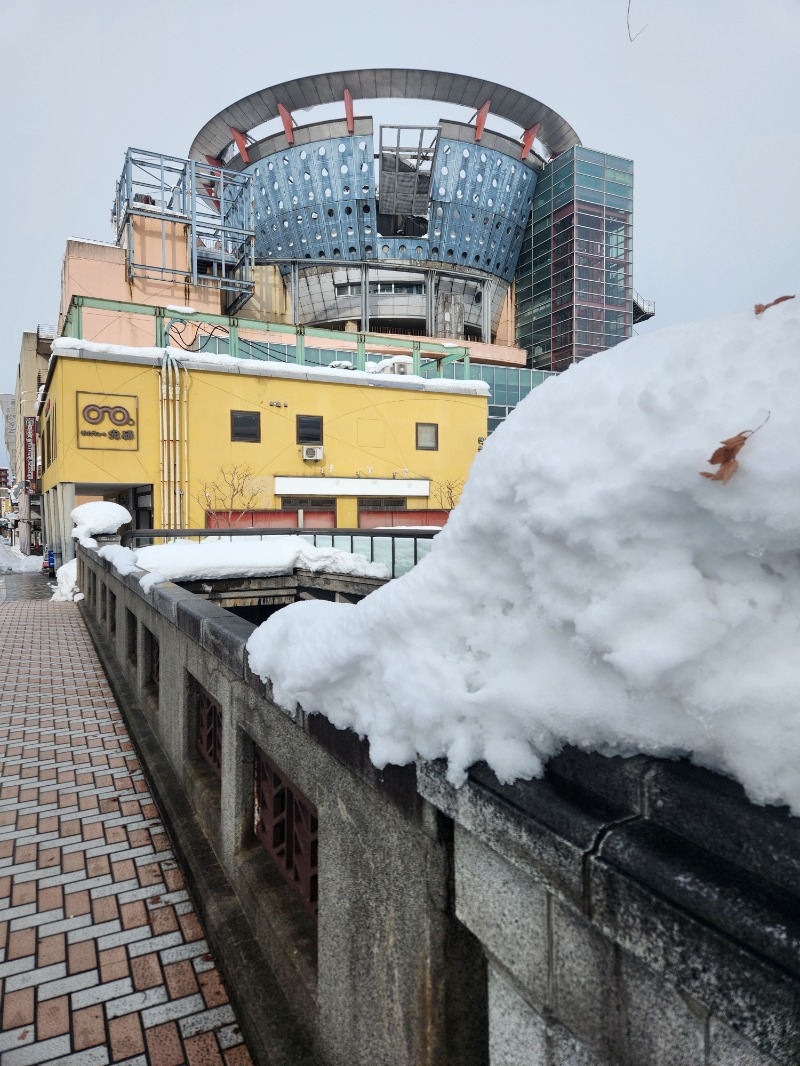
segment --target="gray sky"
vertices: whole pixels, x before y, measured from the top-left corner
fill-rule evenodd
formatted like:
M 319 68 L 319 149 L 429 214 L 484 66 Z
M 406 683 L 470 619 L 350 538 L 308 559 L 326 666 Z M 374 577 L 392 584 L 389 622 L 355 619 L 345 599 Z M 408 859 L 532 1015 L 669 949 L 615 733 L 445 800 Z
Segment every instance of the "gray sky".
M 408 0 L 349 5 L 316 0 L 277 4 L 271 0 L 124 4 L 111 0 L 0 0 L 3 163 L 0 172 L 4 227 L 0 321 L 0 392 L 12 391 L 22 331 L 57 319 L 61 261 L 68 236 L 110 239 L 109 212 L 127 146 L 185 155 L 198 129 L 217 111 L 252 91 L 296 76 L 361 66 L 412 66 L 455 71 L 498 81 L 536 97 L 564 116 L 586 145 L 635 160 L 634 285 L 657 304 L 657 317 L 641 331 L 739 309 L 798 289 L 800 135 L 800 0 L 631 0 L 631 29 L 640 36 L 629 42 L 626 0 Z

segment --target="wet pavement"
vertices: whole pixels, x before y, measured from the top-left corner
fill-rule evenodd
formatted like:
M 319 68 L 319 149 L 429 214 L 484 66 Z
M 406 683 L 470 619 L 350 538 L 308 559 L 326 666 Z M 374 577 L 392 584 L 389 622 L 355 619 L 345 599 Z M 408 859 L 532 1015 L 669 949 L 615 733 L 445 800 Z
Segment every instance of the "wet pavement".
M 19 600 L 50 600 L 57 586 L 54 579 L 48 578 L 47 573 L 4 573 L 0 570 L 0 603 Z
M 161 822 L 120 713 L 75 603 L 49 603 L 53 591 L 46 577 L 35 574 L 0 574 L 0 977 L 0 1066 L 137 1064 L 246 1066 L 251 1062 L 181 870 Z

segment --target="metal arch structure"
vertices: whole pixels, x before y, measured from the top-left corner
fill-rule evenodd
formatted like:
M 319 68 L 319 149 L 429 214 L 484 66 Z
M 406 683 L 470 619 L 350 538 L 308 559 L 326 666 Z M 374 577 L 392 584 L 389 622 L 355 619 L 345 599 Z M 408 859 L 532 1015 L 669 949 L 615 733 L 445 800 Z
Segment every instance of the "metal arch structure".
M 526 132 L 538 127 L 537 135 L 555 156 L 581 142 L 573 128 L 557 113 L 537 99 L 500 84 L 461 74 L 416 69 L 374 68 L 318 74 L 286 82 L 260 90 L 230 105 L 207 122 L 197 134 L 190 149 L 189 158 L 202 161 L 221 159 L 229 146 L 249 131 L 276 118 L 283 118 L 287 142 L 291 144 L 291 125 L 286 123 L 293 110 L 303 111 L 326 104 L 342 102 L 344 110 L 347 100 L 398 99 L 421 100 L 468 107 L 479 113 L 483 109 L 518 126 Z

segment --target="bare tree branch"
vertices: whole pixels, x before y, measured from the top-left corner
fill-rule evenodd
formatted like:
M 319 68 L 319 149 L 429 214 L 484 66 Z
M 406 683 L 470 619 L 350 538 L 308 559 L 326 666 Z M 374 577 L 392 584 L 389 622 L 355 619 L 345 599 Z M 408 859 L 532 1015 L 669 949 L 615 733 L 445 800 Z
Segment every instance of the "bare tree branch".
M 248 466 L 234 466 L 227 468 L 221 468 L 213 481 L 202 481 L 200 487 L 192 496 L 205 512 L 227 516 L 229 526 L 236 526 L 246 511 L 253 509 L 260 493 L 252 486 L 253 470 Z
M 454 478 L 439 482 L 435 482 L 431 484 L 431 492 L 443 510 L 452 510 L 459 503 L 460 496 L 465 484 L 463 479 Z

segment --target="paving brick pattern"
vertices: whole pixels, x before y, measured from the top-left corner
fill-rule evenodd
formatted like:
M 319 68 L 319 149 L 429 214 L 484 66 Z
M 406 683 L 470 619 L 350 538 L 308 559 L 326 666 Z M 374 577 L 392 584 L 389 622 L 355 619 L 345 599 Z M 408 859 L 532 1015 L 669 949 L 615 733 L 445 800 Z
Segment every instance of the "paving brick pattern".
M 109 1063 L 204 1066 L 246 1066 L 251 1063 L 225 989 L 107 681 L 75 604 L 8 598 L 0 604 L 0 1036 L 0 1066 L 27 1066 L 41 1063 L 98 1066 Z

